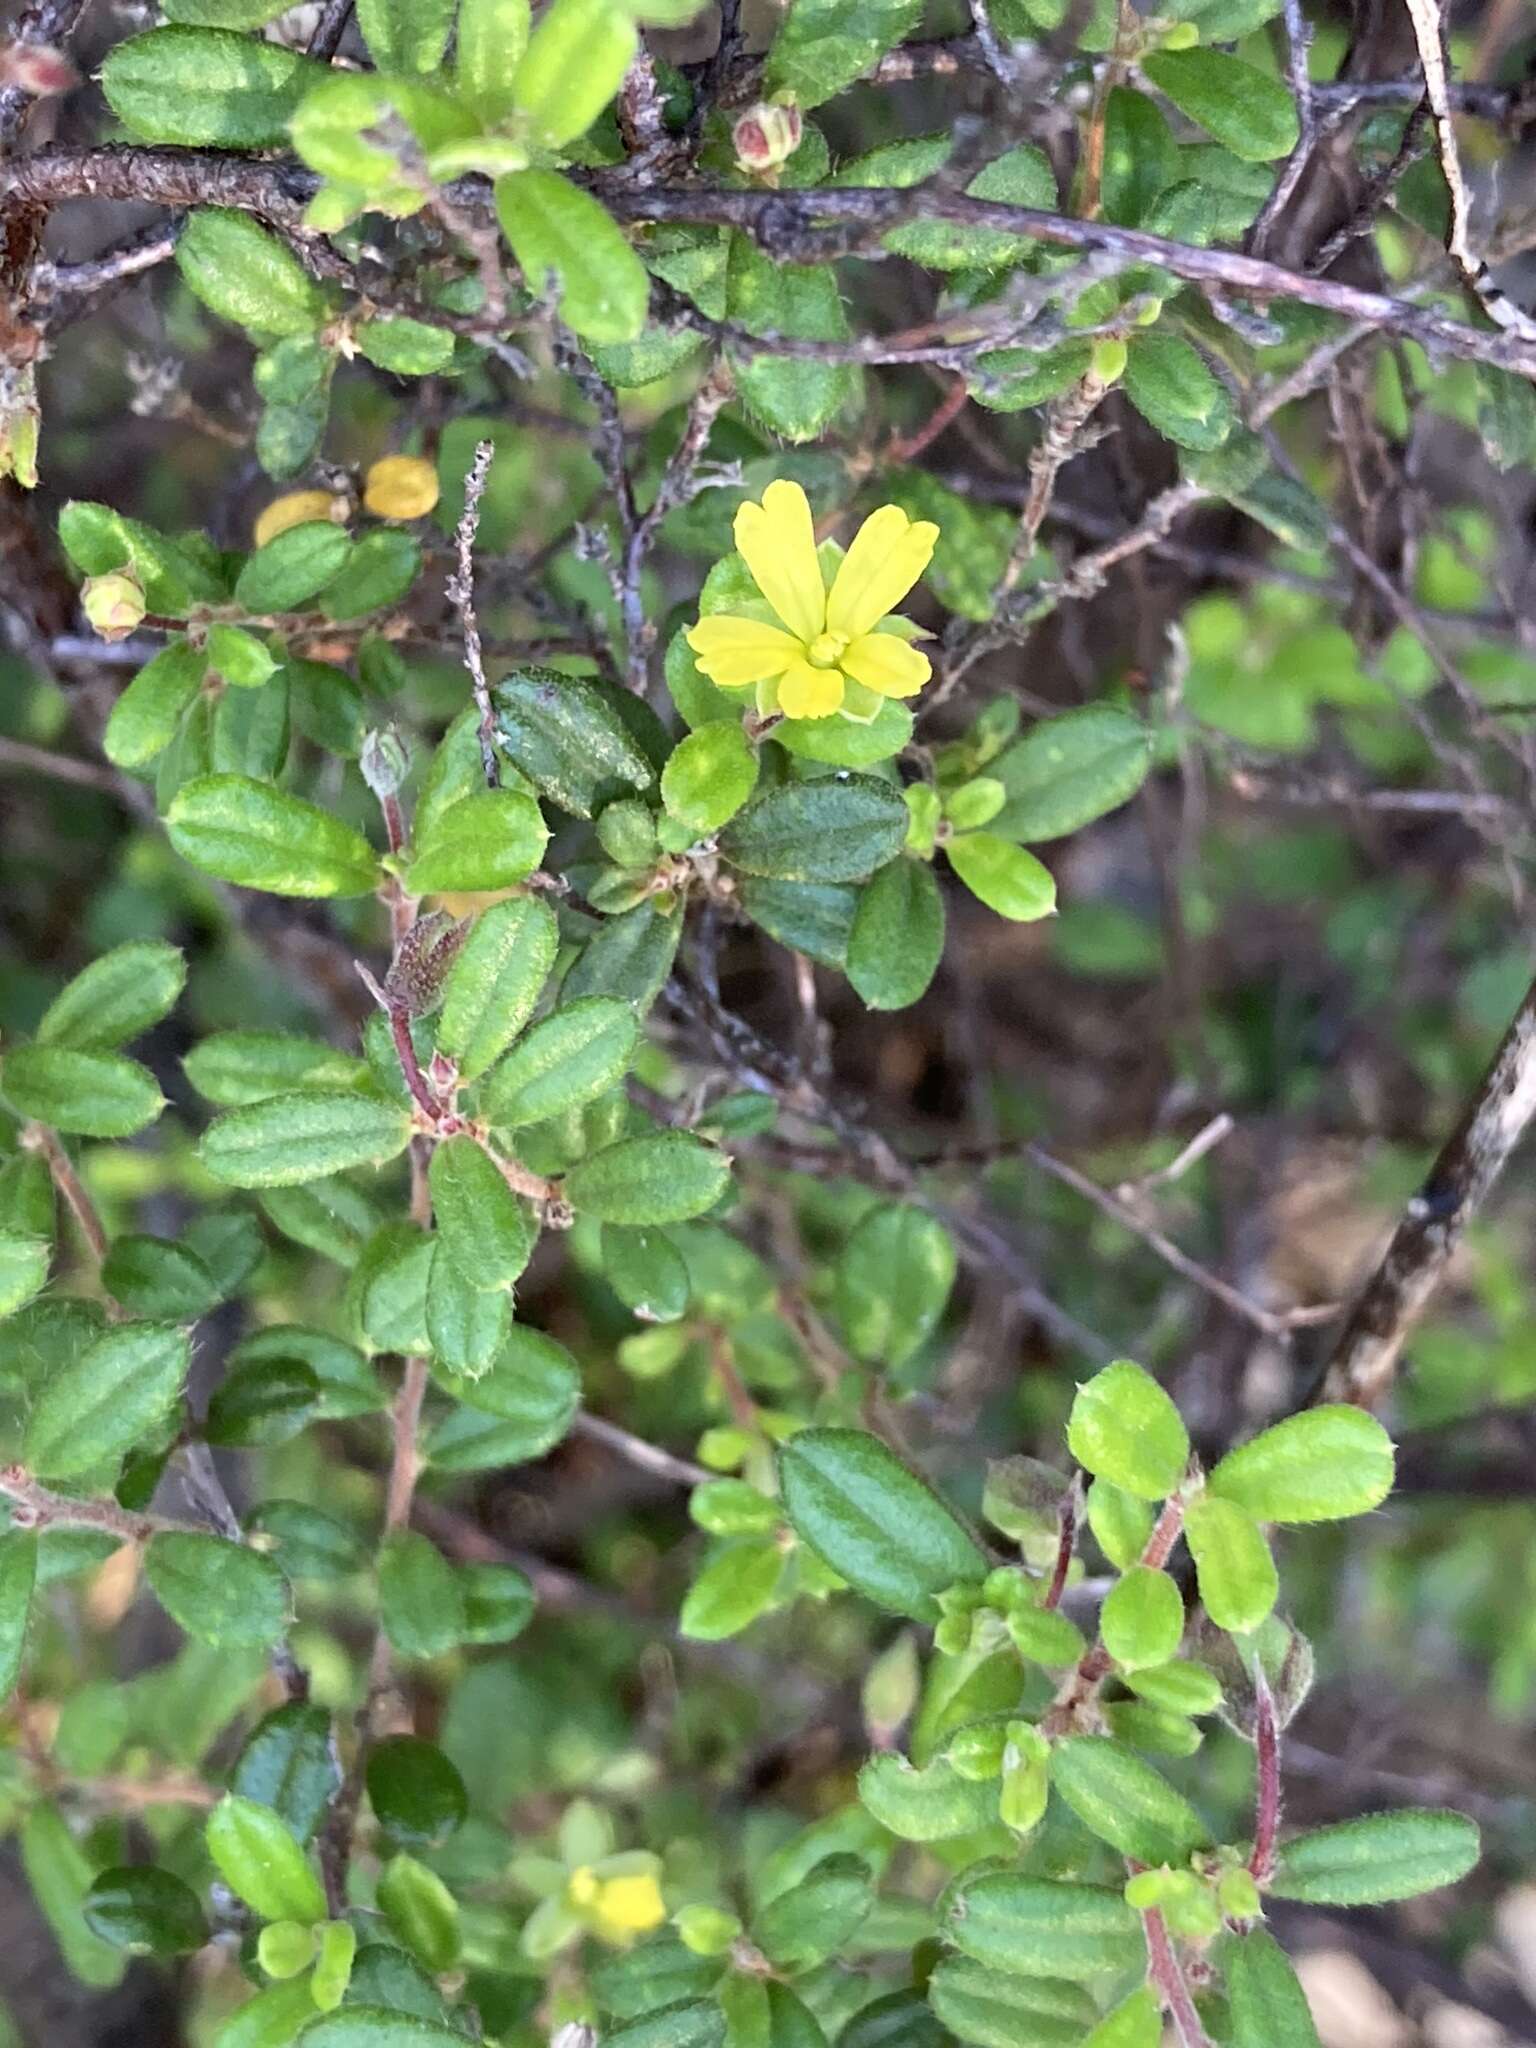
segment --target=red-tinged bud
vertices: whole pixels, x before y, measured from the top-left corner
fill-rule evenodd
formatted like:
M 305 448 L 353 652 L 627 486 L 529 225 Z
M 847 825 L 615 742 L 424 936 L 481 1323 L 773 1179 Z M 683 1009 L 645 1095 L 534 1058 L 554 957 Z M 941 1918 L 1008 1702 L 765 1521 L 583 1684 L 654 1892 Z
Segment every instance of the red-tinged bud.
M 0 46 L 0 85 L 16 88 L 35 98 L 51 97 L 67 92 L 80 82 L 79 74 L 65 53 L 49 45 L 17 41 Z
M 102 640 L 113 641 L 125 639 L 137 629 L 146 615 L 147 607 L 142 586 L 131 570 L 124 570 L 88 578 L 82 589 L 82 605 L 88 621 Z
M 737 163 L 742 170 L 758 175 L 774 171 L 783 165 L 799 146 L 802 135 L 802 119 L 799 108 L 793 103 L 764 102 L 749 108 L 735 121 L 732 136 Z

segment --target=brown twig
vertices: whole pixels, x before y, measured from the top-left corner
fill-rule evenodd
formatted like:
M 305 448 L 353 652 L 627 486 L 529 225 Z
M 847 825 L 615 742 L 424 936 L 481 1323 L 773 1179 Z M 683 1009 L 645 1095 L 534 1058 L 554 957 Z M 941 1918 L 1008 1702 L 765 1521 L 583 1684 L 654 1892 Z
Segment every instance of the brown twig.
M 1390 1388 L 1404 1344 L 1437 1289 L 1462 1238 L 1536 1114 L 1536 986 L 1532 984 L 1458 1124 L 1405 1209 L 1383 1257 L 1352 1308 L 1332 1352 L 1318 1390 L 1321 1400 L 1374 1407 Z
M 101 1219 L 58 1134 L 44 1124 L 30 1123 L 24 1127 L 21 1137 L 22 1145 L 41 1154 L 47 1163 L 53 1183 L 78 1224 L 99 1270 L 107 1257 L 109 1244 Z M 114 1317 L 122 1315 L 121 1306 L 102 1288 L 110 1312 Z

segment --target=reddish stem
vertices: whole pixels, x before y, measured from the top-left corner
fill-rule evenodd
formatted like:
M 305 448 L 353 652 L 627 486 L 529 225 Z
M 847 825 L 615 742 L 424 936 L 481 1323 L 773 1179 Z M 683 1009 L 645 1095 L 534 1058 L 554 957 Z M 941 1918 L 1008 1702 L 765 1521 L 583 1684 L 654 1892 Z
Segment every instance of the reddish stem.
M 403 1008 L 392 1003 L 386 1008 L 392 1036 L 404 1076 L 413 1098 L 426 1116 L 435 1124 L 439 1117 L 441 1108 L 421 1069 L 411 1033 L 409 1016 Z
M 1256 1728 L 1255 1732 L 1257 1775 L 1255 1835 L 1247 1868 L 1257 1884 L 1264 1885 L 1274 1876 L 1277 1837 L 1281 1814 L 1280 1737 L 1273 1696 L 1261 1664 L 1256 1661 L 1254 1667 L 1256 1702 Z
M 1082 1478 L 1080 1473 L 1075 1475 L 1060 1505 L 1058 1547 L 1051 1581 L 1042 1605 L 1047 1611 L 1056 1609 L 1064 1592 L 1074 1551 L 1083 1498 Z
M 1200 2018 L 1160 1911 L 1154 1908 L 1142 1914 L 1148 1953 L 1148 1980 L 1161 1999 L 1172 2021 L 1182 2048 L 1213 2048 Z

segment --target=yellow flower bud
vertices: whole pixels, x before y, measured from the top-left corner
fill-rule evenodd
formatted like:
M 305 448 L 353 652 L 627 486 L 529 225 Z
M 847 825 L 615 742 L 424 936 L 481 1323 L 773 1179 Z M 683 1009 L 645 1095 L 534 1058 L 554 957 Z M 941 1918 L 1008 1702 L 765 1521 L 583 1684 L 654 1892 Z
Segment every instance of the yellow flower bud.
M 440 495 L 438 478 L 434 465 L 421 457 L 397 455 L 383 458 L 371 465 L 365 478 L 364 505 L 375 517 L 392 520 L 413 520 L 432 511 Z
M 140 624 L 146 615 L 147 609 L 143 590 L 136 576 L 129 569 L 88 578 L 82 589 L 82 605 L 87 619 L 100 637 L 109 642 L 127 638 Z
M 312 489 L 285 494 L 268 504 L 257 518 L 253 530 L 253 541 L 257 548 L 264 546 L 281 534 L 301 524 L 330 520 L 338 524 L 346 523 L 346 501 L 324 490 Z

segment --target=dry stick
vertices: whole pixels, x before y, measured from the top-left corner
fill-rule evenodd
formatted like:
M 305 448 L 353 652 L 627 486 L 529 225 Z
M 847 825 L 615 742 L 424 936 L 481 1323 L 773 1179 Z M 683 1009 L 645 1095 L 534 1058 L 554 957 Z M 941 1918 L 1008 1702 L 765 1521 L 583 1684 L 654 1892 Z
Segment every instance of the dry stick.
M 1109 387 L 1104 378 L 1091 368 L 1075 388 L 1047 408 L 1042 436 L 1029 457 L 1029 486 L 1019 526 L 994 597 L 999 603 L 1011 593 L 1033 552 L 1062 467 L 1092 441 L 1085 430 Z
M 772 257 L 810 263 L 829 261 L 869 245 L 878 254 L 880 234 L 917 218 L 1026 235 L 1060 246 L 1107 253 L 1125 265 L 1152 263 L 1193 285 L 1259 300 L 1288 299 L 1418 341 L 1428 349 L 1536 375 L 1536 340 L 1514 332 L 1481 330 L 1390 296 L 1331 279 L 1311 278 L 1238 252 L 1183 244 L 1151 233 L 971 196 L 929 184 L 906 189 L 808 188 L 790 191 L 716 190 L 698 186 L 632 188 L 610 174 L 595 174 L 590 182 L 621 221 L 741 227 Z M 16 196 L 45 206 L 67 198 L 98 197 L 172 206 L 219 204 L 257 213 L 297 236 L 305 235 L 302 216 L 319 180 L 292 161 L 260 162 L 211 151 L 108 145 L 86 149 L 52 148 L 0 166 L 0 201 Z M 452 188 L 456 202 L 488 205 L 484 183 L 468 178 Z
M 1474 1219 L 1536 1113 L 1536 986 L 1533 982 L 1458 1125 L 1406 1207 L 1381 1262 L 1353 1306 L 1321 1379 L 1319 1398 L 1372 1408 L 1390 1388 L 1403 1345 L 1437 1288 L 1469 1223 Z
M 1254 255 L 1262 255 L 1273 228 L 1300 181 L 1316 143 L 1316 122 L 1308 59 L 1313 34 L 1299 0 L 1284 0 L 1284 20 L 1288 49 L 1288 77 L 1299 120 L 1299 137 L 1249 234 L 1246 246 Z
M 656 626 L 645 618 L 640 584 L 646 562 L 666 516 L 710 484 L 697 481 L 698 467 L 717 416 L 733 392 L 731 373 L 722 360 L 714 365 L 698 387 L 691 402 L 684 430 L 663 474 L 651 506 L 629 528 L 624 541 L 619 569 L 621 611 L 626 621 L 627 680 L 632 691 L 643 693 L 648 679 L 649 656 L 656 637 Z M 628 631 L 629 621 L 636 622 L 632 633 Z
M 327 62 L 333 57 L 340 44 L 353 10 L 354 0 L 327 0 L 320 17 L 311 35 L 307 48 L 307 56 Z
M 689 1487 L 710 1483 L 718 1476 L 701 1466 L 677 1456 L 592 1413 L 582 1410 L 577 1413 L 572 1424 L 573 1432 L 602 1444 L 633 1465 L 655 1476 Z
M 471 466 L 464 479 L 464 507 L 455 532 L 457 570 L 449 579 L 445 591 L 459 618 L 464 645 L 464 660 L 470 676 L 478 715 L 478 738 L 484 776 L 488 789 L 499 788 L 499 772 L 494 743 L 494 711 L 484 665 L 483 648 L 474 601 L 474 551 L 480 519 L 481 503 L 495 449 L 491 439 L 479 441 Z

